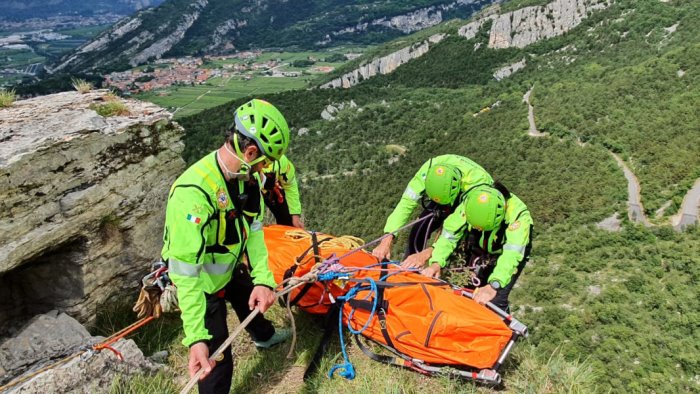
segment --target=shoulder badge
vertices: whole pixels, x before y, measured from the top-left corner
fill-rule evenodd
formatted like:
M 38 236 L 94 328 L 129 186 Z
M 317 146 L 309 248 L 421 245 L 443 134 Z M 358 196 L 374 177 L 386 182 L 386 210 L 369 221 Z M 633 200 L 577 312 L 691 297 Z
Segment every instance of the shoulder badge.
M 520 228 L 520 224 L 521 225 L 519 221 L 515 221 L 508 226 L 508 230 L 513 231 L 514 231 Z
M 228 199 L 226 191 L 222 188 L 220 188 L 217 192 L 217 204 L 219 208 L 219 209 L 223 209 L 227 208 L 228 204 Z

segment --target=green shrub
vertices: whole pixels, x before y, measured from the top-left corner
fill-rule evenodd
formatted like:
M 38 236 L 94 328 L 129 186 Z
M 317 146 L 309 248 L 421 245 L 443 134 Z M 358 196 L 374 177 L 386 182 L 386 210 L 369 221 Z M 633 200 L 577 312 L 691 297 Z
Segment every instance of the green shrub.
M 0 108 L 3 108 L 11 106 L 14 102 L 16 98 L 15 90 L 12 90 L 0 89 Z

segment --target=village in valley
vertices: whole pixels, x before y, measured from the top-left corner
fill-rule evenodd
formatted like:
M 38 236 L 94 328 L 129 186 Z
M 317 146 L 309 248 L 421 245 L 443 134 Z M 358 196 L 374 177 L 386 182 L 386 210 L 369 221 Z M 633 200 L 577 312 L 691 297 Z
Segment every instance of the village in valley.
M 331 54 L 329 58 L 321 58 L 311 55 L 303 59 L 289 59 L 289 53 L 265 53 L 260 50 L 255 51 L 247 51 L 225 56 L 211 56 L 202 58 L 189 56 L 169 59 L 158 59 L 151 64 L 124 71 L 111 73 L 104 76 L 106 85 L 116 89 L 125 94 L 134 94 L 168 88 L 175 85 L 182 86 L 188 86 L 201 85 L 214 78 L 228 80 L 235 78 L 242 80 L 250 80 L 257 76 L 280 78 L 294 78 L 331 72 L 336 68 L 336 64 L 356 57 L 361 54 Z
M 176 117 L 186 116 L 240 97 L 255 93 L 260 94 L 283 90 L 304 88 L 321 74 L 329 73 L 349 60 L 359 57 L 365 48 L 341 48 L 336 50 L 312 52 L 283 52 L 259 50 L 237 52 L 229 55 L 197 57 L 183 57 L 158 59 L 146 64 L 126 71 L 114 72 L 104 75 L 104 86 L 114 90 L 125 96 L 132 96 L 161 105 L 174 113 Z

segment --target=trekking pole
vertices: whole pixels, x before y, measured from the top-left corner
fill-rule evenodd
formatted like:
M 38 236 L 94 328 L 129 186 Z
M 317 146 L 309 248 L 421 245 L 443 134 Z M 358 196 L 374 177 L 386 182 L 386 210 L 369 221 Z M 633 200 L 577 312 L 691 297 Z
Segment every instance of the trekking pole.
M 229 347 L 238 334 L 260 313 L 260 309 L 256 306 L 248 316 L 248 317 L 241 322 L 221 345 L 209 358 L 209 360 L 215 360 L 228 347 Z M 299 283 L 294 284 L 275 293 L 275 299 L 290 292 L 295 289 L 305 284 L 309 281 L 315 281 L 315 274 L 309 273 L 298 279 Z M 204 372 L 204 368 L 200 368 L 190 380 L 180 393 L 181 394 L 188 394 L 198 381 L 200 376 Z

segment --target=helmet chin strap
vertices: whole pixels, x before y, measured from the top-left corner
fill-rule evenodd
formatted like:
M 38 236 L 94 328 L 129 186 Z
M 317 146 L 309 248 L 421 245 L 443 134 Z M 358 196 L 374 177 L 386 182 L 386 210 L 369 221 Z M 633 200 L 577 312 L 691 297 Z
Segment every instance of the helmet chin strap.
M 221 163 L 224 168 L 226 172 L 226 176 L 230 179 L 234 179 L 244 181 L 248 181 L 250 178 L 250 173 L 252 169 L 252 166 L 266 159 L 264 155 L 254 160 L 250 163 L 246 162 L 245 156 L 239 146 L 237 134 L 234 134 L 233 140 L 233 144 L 236 152 L 234 152 L 229 148 L 229 144 L 225 142 L 224 147 L 227 152 L 233 156 L 237 157 L 241 164 L 240 172 L 231 172 L 222 160 Z

